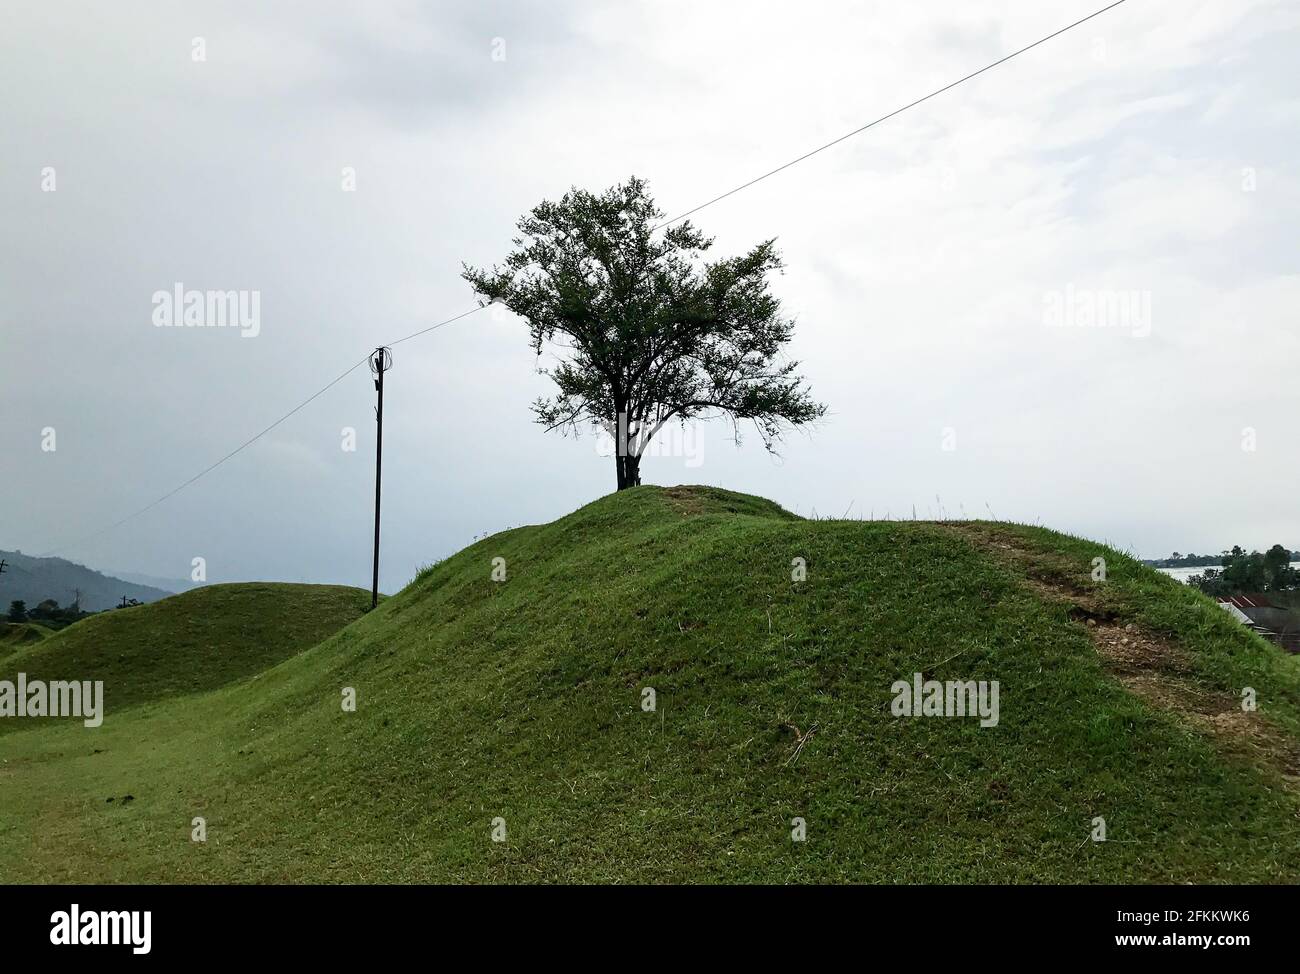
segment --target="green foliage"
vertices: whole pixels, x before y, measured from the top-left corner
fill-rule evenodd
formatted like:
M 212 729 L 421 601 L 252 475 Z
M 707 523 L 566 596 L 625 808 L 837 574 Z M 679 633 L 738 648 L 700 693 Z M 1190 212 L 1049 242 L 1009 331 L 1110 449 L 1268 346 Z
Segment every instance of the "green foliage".
M 796 371 L 799 363 L 778 359 L 793 333 L 793 321 L 783 315 L 768 278 L 782 268 L 773 240 L 765 241 L 743 256 L 706 262 L 702 258 L 714 243 L 686 220 L 658 233 L 664 213 L 657 208 L 644 181 L 635 177 L 598 195 L 574 188 L 556 202 L 544 201 L 519 221 L 514 251 L 491 272 L 466 265 L 463 276 L 481 297 L 504 305 L 527 320 L 536 354 L 549 344 L 560 350 L 561 362 L 546 372 L 560 389 L 554 398 L 533 404 L 537 421 L 549 429 L 575 430 L 585 422 L 605 429 L 615 439 L 618 488 L 638 485 L 640 460 L 655 434 L 667 424 L 708 416 L 729 416 L 739 440 L 739 423 L 750 420 L 770 451 L 786 426 L 806 424 L 824 415 L 825 407 L 812 399 Z
M 26 621 L 27 617 L 26 606 L 24 600 L 13 600 L 10 604 L 7 617 L 7 621 L 11 623 L 21 623 Z
M 1188 579 L 1189 584 L 1212 596 L 1228 596 L 1245 593 L 1286 591 L 1300 586 L 1300 572 L 1288 566 L 1292 556 L 1291 551 L 1276 543 L 1265 553 L 1247 552 L 1238 545 L 1221 555 L 1222 570 L 1209 569 Z
M 1219 565 L 1222 555 L 1218 554 L 1212 555 L 1199 555 L 1194 553 L 1182 554 L 1174 551 L 1169 558 L 1155 559 L 1145 562 L 1156 567 L 1170 568 L 1175 567 L 1202 567 Z
M 225 882 L 1295 882 L 1300 879 L 1300 827 L 1295 796 L 1276 770 L 1228 753 L 1182 718 L 1137 699 L 1104 670 L 1085 627 L 998 552 L 942 524 L 799 520 L 770 502 L 714 488 L 635 488 L 604 498 L 556 522 L 492 535 L 426 570 L 408 588 L 313 647 L 224 687 L 185 687 L 185 675 L 205 654 L 200 645 L 169 654 L 192 626 L 227 627 L 224 652 L 251 651 L 255 638 L 230 641 L 233 600 L 192 607 L 132 638 L 127 625 L 176 600 L 101 616 L 75 626 L 119 624 L 109 657 L 140 641 L 156 649 L 113 678 L 171 672 L 176 694 L 110 707 L 102 729 L 47 725 L 0 736 L 0 870 L 10 881 Z M 1087 588 L 1092 557 L 1107 558 L 1107 610 L 1176 642 L 1207 699 L 1254 686 L 1269 718 L 1293 744 L 1300 733 L 1300 664 L 1236 624 L 1201 595 L 1106 547 L 1040 529 L 1000 527 L 1053 559 L 1065 583 Z M 938 679 L 1000 680 L 1002 721 L 989 730 L 963 719 L 892 719 L 890 683 L 919 670 Z M 187 842 L 191 817 L 208 818 L 208 844 Z M 1095 815 L 1106 816 L 1110 842 L 1086 841 Z M 791 842 L 792 818 L 807 820 L 808 842 Z M 490 841 L 491 820 L 506 818 L 508 841 Z M 657 711 L 641 710 L 643 688 L 657 689 Z M 344 687 L 357 690 L 356 712 L 339 707 Z M 791 559 L 806 559 L 807 580 L 792 581 Z M 491 581 L 492 559 L 506 559 L 506 581 Z M 810 736 L 795 759 L 794 728 Z
M 45 599 L 27 613 L 27 619 L 37 621 L 49 628 L 55 630 L 61 629 L 93 614 L 74 605 L 62 608 L 55 599 Z

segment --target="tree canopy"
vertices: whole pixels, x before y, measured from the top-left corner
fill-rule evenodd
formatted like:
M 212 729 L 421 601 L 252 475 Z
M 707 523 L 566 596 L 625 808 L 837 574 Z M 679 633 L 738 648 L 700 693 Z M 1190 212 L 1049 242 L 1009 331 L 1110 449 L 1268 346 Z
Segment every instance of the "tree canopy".
M 1220 556 L 1221 570 L 1208 569 L 1203 573 L 1191 576 L 1188 583 L 1213 596 L 1226 596 L 1245 593 L 1285 591 L 1300 586 L 1300 571 L 1289 567 L 1293 553 L 1280 544 L 1275 544 L 1266 552 L 1246 552 L 1239 544 Z
M 793 335 L 793 325 L 770 290 L 768 277 L 783 267 L 773 239 L 762 242 L 742 256 L 706 261 L 713 242 L 687 220 L 666 228 L 644 180 L 634 177 L 597 195 L 574 187 L 557 202 L 544 201 L 519 220 L 513 251 L 491 271 L 465 265 L 462 276 L 484 300 L 499 302 L 528 322 L 533 348 L 540 358 L 545 345 L 557 353 L 558 363 L 542 370 L 559 387 L 554 397 L 538 399 L 533 406 L 537 421 L 548 429 L 575 430 L 584 423 L 606 429 L 615 439 L 618 489 L 639 484 L 641 458 L 654 436 L 668 423 L 721 416 L 730 418 L 738 442 L 741 422 L 750 421 L 770 451 L 788 427 L 806 424 L 824 415 L 826 407 L 812 399 L 794 361 L 785 360 L 782 351 Z

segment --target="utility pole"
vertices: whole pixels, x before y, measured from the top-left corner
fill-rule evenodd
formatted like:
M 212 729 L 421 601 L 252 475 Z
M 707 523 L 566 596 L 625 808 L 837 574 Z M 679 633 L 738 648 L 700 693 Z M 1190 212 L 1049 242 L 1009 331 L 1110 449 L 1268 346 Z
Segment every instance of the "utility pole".
M 375 520 L 372 581 L 372 609 L 377 606 L 378 591 L 380 539 L 380 512 L 381 494 L 383 383 L 384 373 L 392 367 L 391 351 L 386 347 L 378 347 L 370 359 L 370 368 L 375 377 L 375 386 L 377 393 L 376 419 L 377 425 L 376 449 L 375 506 Z

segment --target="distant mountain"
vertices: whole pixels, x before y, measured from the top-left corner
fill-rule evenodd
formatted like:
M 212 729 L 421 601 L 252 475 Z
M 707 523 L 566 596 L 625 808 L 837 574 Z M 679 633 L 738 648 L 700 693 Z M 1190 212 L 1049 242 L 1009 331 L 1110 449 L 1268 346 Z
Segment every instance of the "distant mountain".
M 188 580 L 162 577 L 132 572 L 116 571 L 111 569 L 105 574 L 110 574 L 114 577 L 140 585 L 161 589 L 166 592 L 176 594 L 200 587 L 203 583 L 196 583 Z
M 61 558 L 26 555 L 18 551 L 0 551 L 0 558 L 7 562 L 4 572 L 0 574 L 0 613 L 6 610 L 13 600 L 23 600 L 29 609 L 47 599 L 54 599 L 62 606 L 69 606 L 76 598 L 79 589 L 81 608 L 88 611 L 99 611 L 119 604 L 123 597 L 145 603 L 153 602 L 174 594 L 161 588 L 113 577 Z

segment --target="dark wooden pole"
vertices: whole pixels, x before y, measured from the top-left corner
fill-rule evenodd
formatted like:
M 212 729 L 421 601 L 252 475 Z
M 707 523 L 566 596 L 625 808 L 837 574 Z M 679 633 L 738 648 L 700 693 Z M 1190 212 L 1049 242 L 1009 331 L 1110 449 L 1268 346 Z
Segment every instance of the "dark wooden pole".
M 372 582 L 372 609 L 377 606 L 379 569 L 381 500 L 382 441 L 383 385 L 388 353 L 386 348 L 378 348 L 371 366 L 376 373 L 377 407 L 376 412 L 377 428 L 376 451 L 375 504 L 375 517 Z

